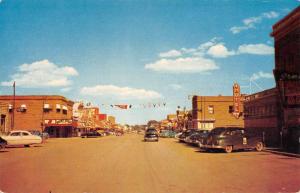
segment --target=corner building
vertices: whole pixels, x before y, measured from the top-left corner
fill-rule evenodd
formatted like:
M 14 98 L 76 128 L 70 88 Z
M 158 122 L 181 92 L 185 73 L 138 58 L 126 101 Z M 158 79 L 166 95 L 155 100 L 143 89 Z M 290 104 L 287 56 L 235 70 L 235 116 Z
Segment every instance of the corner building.
M 48 132 L 51 137 L 71 137 L 76 135 L 76 132 L 73 127 L 72 114 L 72 110 L 73 102 L 69 100 L 62 96 L 50 95 L 40 95 L 18 96 L 10 96 L 0 96 L 0 103 L 7 104 L 8 111 L 7 118 L 7 122 L 6 127 L 10 129 L 7 130 L 26 130 L 30 131 L 33 130 L 44 131 Z
M 197 129 L 210 130 L 216 127 L 229 126 L 233 126 L 242 127 L 244 126 L 243 113 L 243 109 L 240 109 L 241 111 L 238 116 L 234 116 L 234 100 L 233 96 L 193 96 L 192 103 L 192 120 L 193 128 Z
M 283 137 L 283 145 L 289 148 L 299 149 L 298 150 L 300 153 L 300 6 L 296 8 L 286 16 L 275 24 L 272 31 L 271 36 L 274 37 L 275 45 L 275 68 L 273 71 L 276 83 L 276 87 L 278 92 L 279 97 L 280 117 L 280 122 L 279 126 Z

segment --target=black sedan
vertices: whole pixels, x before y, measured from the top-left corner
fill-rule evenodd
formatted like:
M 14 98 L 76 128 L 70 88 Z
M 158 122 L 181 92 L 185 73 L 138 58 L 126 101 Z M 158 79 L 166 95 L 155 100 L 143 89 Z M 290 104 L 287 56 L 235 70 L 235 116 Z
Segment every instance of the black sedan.
M 221 149 L 228 153 L 232 152 L 233 150 L 244 149 L 255 149 L 258 151 L 262 151 L 264 147 L 262 137 L 258 136 L 254 136 L 248 135 L 245 132 L 244 128 L 234 127 L 217 127 L 212 130 L 203 141 L 203 143 L 199 143 L 199 147 L 206 150 L 211 149 Z
M 159 136 L 157 130 L 154 128 L 150 128 L 146 130 L 144 137 L 144 141 L 157 141 L 158 143 L 159 139 Z
M 86 132 L 82 134 L 81 135 L 82 138 L 88 138 L 101 137 L 102 136 L 99 132 L 95 131 L 90 131 Z

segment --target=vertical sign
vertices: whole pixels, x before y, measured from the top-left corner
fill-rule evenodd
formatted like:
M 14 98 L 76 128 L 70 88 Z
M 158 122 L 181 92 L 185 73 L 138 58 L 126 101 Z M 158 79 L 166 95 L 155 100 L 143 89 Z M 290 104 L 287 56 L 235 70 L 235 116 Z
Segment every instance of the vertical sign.
M 240 88 L 239 84 L 235 83 L 234 82 L 233 89 L 233 110 L 234 108 L 233 113 L 233 115 L 238 118 L 240 113 L 240 105 L 241 99 Z

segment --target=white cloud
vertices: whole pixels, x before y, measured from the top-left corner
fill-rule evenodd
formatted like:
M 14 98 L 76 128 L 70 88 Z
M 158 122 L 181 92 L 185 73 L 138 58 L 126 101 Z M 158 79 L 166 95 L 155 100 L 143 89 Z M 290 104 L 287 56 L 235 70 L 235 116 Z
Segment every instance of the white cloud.
M 257 80 L 263 78 L 268 79 L 273 78 L 273 74 L 271 73 L 267 73 L 260 71 L 258 72 L 253 74 L 250 78 L 250 80 Z
M 229 51 L 222 43 L 218 43 L 220 44 L 214 45 L 212 46 L 208 49 L 207 54 L 213 57 L 222 58 L 226 58 L 226 57 L 234 55 L 236 53 L 233 51 Z
M 247 18 L 243 20 L 244 25 L 249 26 L 251 26 L 255 24 L 256 23 L 260 23 L 262 19 L 262 17 L 260 16 L 258 17 L 253 17 Z
M 145 68 L 151 70 L 159 72 L 181 73 L 188 73 L 205 72 L 215 70 L 219 68 L 215 63 L 213 60 L 205 58 L 199 57 L 185 57 L 187 58 L 167 59 L 161 59 L 153 63 L 147 64 L 146 63 Z
M 149 99 L 162 98 L 162 95 L 155 91 L 142 89 L 138 89 L 127 87 L 120 87 L 113 85 L 95 85 L 97 86 L 87 87 L 83 87 L 79 92 L 83 95 L 100 96 L 104 96 L 115 97 L 125 99 Z
M 191 54 L 197 51 L 197 49 L 193 48 L 181 48 L 181 51 L 185 54 Z
M 279 13 L 272 11 L 264 13 L 263 12 L 263 16 L 270 19 L 279 17 Z
M 279 17 L 279 13 L 278 13 L 274 11 L 269 11 L 271 12 L 266 12 L 256 17 L 250 17 L 243 20 L 243 25 L 241 26 L 234 26 L 230 28 L 230 30 L 233 34 L 237 34 L 241 32 L 242 31 L 249 30 L 247 29 L 255 28 L 255 25 L 261 22 L 265 19 L 271 19 Z
M 162 53 L 161 53 L 158 55 L 162 58 L 177 57 L 181 56 L 182 55 L 180 51 L 174 50 L 170 50 L 170 51 Z
M 11 86 L 15 80 L 17 86 L 30 88 L 47 87 L 63 87 L 70 86 L 73 82 L 68 78 L 79 75 L 75 68 L 67 66 L 60 67 L 53 63 L 47 60 L 40 60 L 42 61 L 37 61 L 30 64 L 23 64 L 18 67 L 18 71 L 11 76 L 11 80 L 2 82 L 1 83 L 2 86 Z
M 274 54 L 274 48 L 265 44 L 243 44 L 238 47 L 238 51 L 236 51 L 240 54 L 250 54 L 263 55 L 267 55 Z
M 172 89 L 177 90 L 183 89 L 181 88 L 183 87 L 179 84 L 171 84 L 169 85 Z

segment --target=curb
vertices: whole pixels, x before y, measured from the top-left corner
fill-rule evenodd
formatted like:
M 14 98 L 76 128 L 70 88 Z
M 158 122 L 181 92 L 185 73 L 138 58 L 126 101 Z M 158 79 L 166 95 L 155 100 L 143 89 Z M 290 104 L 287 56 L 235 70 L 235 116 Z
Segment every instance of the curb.
M 293 157 L 300 158 L 300 154 L 291 153 L 278 151 L 266 149 L 262 150 L 265 152 L 274 153 L 275 154 L 288 156 Z

